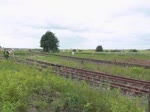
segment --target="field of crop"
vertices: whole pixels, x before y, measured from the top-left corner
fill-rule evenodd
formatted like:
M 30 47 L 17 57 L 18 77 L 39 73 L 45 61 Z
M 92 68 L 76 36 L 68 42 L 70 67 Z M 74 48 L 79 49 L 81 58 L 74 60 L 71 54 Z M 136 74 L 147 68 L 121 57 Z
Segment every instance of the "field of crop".
M 128 97 L 123 95 L 117 90 L 110 90 L 108 85 L 108 89 L 104 90 L 100 88 L 97 90 L 92 89 L 84 82 L 72 81 L 68 79 L 62 78 L 55 74 L 51 73 L 50 69 L 43 69 L 39 71 L 36 66 L 31 67 L 20 63 L 16 63 L 15 61 L 11 60 L 0 60 L 0 111 L 3 112 L 67 112 L 65 111 L 74 112 L 129 112 L 146 112 L 148 107 L 147 106 L 148 100 L 147 102 L 146 97 L 139 98 L 137 97 Z

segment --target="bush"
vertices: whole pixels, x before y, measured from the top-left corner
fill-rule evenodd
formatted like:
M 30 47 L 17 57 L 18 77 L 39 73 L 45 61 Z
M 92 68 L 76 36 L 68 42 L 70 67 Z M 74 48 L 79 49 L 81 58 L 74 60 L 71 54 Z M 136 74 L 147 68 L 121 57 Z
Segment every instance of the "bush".
M 82 50 L 79 50 L 79 52 L 82 52 Z
M 75 52 L 78 50 L 74 49 L 71 51 Z
M 109 52 L 109 50 L 105 50 L 105 52 Z
M 98 52 L 103 52 L 103 48 L 100 44 L 99 47 L 98 45 L 95 51 Z
M 128 51 L 130 52 L 139 52 L 135 49 L 131 49 L 131 50 Z
M 111 52 L 121 52 L 121 50 L 115 49 L 116 50 L 111 50 Z

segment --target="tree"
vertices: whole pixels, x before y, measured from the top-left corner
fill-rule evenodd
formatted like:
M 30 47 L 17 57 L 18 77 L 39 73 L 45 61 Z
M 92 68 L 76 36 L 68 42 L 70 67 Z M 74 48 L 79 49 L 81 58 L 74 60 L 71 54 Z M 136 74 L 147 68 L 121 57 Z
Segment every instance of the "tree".
M 59 51 L 58 46 L 59 48 L 59 41 L 53 32 L 49 31 L 47 31 L 41 38 L 40 43 L 40 47 L 42 47 L 44 52 L 50 52 L 48 51 L 58 52 Z
M 102 46 L 100 45 L 98 46 L 97 46 L 95 51 L 98 52 L 102 52 L 103 50 Z
M 130 49 L 129 52 L 138 52 L 138 50 L 134 49 Z

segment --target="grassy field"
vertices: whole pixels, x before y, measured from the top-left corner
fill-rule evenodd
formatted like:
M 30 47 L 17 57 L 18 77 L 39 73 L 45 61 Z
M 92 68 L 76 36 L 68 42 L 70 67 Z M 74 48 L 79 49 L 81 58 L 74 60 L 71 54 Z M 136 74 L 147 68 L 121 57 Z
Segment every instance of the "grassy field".
M 139 79 L 142 80 L 150 80 L 150 69 L 146 69 L 138 67 L 123 67 L 115 65 L 99 64 L 101 65 L 89 62 L 84 62 L 82 65 L 81 61 L 77 61 L 69 59 L 57 57 L 58 56 L 51 56 L 53 55 L 46 56 L 34 55 L 27 58 L 30 58 L 38 60 L 49 62 L 57 64 L 61 64 L 62 65 L 74 67 L 78 68 L 91 70 L 96 71 L 107 73 L 111 74 L 118 75 L 126 77 Z
M 111 74 L 116 75 L 124 76 L 125 77 L 134 78 L 142 80 L 150 80 L 150 69 L 146 69 L 138 67 L 124 67 L 113 65 L 101 64 L 97 64 L 89 62 L 84 62 L 82 65 L 81 61 L 77 61 L 69 59 L 62 58 L 55 56 L 50 55 L 44 56 L 38 54 L 34 54 L 34 53 L 28 50 L 21 50 L 15 51 L 15 53 L 16 58 L 18 56 L 25 58 L 30 58 L 53 63 L 60 64 L 68 66 L 70 66 L 85 69 L 97 71 Z M 99 53 L 95 55 L 101 57 L 104 57 L 103 60 L 107 58 L 111 58 L 114 59 L 112 55 L 106 53 L 105 55 L 100 55 L 103 53 Z M 142 51 L 144 54 L 141 55 L 141 57 L 149 57 L 149 53 L 144 51 Z M 75 56 L 78 55 L 83 55 L 79 57 L 86 57 L 90 58 L 90 56 L 80 53 L 79 54 L 75 54 Z M 137 58 L 139 56 L 133 56 L 137 54 L 132 54 L 130 57 L 130 55 L 126 57 L 128 59 L 132 56 Z M 123 60 L 126 58 L 124 57 L 125 56 L 118 56 L 122 59 L 119 60 Z M 58 54 L 69 55 L 69 53 L 62 53 L 62 52 Z M 113 53 L 114 56 L 118 54 L 119 53 Z M 91 53 L 90 55 L 92 56 Z
M 104 90 L 100 88 L 96 90 L 91 89 L 85 82 L 72 81 L 68 79 L 62 78 L 55 74 L 51 73 L 50 69 L 43 69 L 39 71 L 35 65 L 31 67 L 20 63 L 17 63 L 10 59 L 8 60 L 0 60 L 0 112 L 68 112 L 119 112 L 147 112 L 148 102 L 145 97 L 141 98 L 135 97 L 128 97 L 123 95 L 117 90 L 110 90 L 108 85 L 108 89 Z
M 73 51 L 67 50 L 60 50 L 60 53 L 54 53 L 57 54 L 61 55 L 72 56 L 86 58 L 98 59 L 103 60 L 110 60 L 114 61 L 114 60 L 122 62 L 130 62 L 130 59 L 137 58 L 137 59 L 146 60 L 150 60 L 150 50 L 140 50 L 137 52 L 130 52 L 127 50 L 123 50 L 120 52 L 96 52 L 93 50 L 82 50 L 82 52 L 77 51 L 76 53 L 75 51 L 75 55 L 71 55 L 71 52 Z M 14 51 L 15 55 L 24 56 L 22 57 L 28 56 L 33 54 L 32 51 L 34 51 L 38 52 L 43 50 L 34 50 L 30 51 L 27 49 L 23 50 L 16 50 Z M 0 51 L 1 56 L 3 52 L 2 50 L 1 50 Z
M 58 54 L 63 55 L 71 56 L 86 58 L 98 59 L 103 60 L 109 60 L 113 61 L 115 60 L 121 62 L 131 62 L 128 60 L 135 58 L 145 60 L 150 60 L 150 51 L 146 50 L 148 51 L 131 52 L 124 51 L 120 52 L 97 52 L 99 53 L 95 52 L 88 52 L 84 51 L 82 52 L 75 52 L 75 54 L 73 55 L 70 54 L 72 53 L 68 52 L 61 52 Z

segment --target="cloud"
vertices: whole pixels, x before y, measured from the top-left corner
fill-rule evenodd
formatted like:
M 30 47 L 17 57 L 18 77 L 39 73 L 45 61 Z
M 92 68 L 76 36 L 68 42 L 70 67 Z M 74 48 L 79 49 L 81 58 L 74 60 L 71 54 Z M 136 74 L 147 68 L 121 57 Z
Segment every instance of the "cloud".
M 98 0 L 52 0 L 17 0 L 0 0 L 0 42 L 1 46 L 8 47 L 20 47 L 39 48 L 40 44 L 39 44 L 41 36 L 48 30 L 54 32 L 57 37 L 60 41 L 60 48 L 74 48 L 95 49 L 97 45 L 102 45 L 106 48 L 110 49 L 111 48 L 118 49 L 129 48 L 146 49 L 150 48 L 150 46 L 148 42 L 150 37 L 150 25 L 150 13 L 149 15 L 150 7 L 150 1 L 148 0 L 143 1 L 141 0 L 132 1 L 128 0 L 104 0 L 106 1 Z

